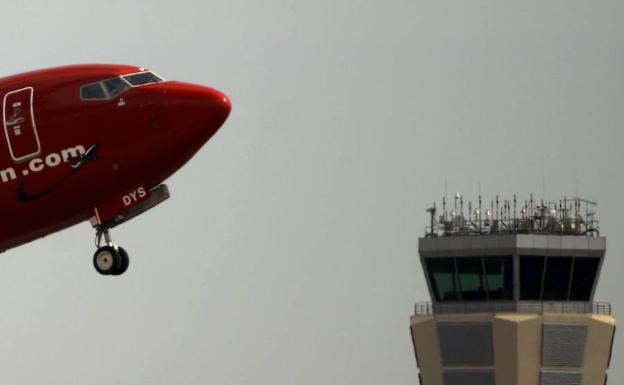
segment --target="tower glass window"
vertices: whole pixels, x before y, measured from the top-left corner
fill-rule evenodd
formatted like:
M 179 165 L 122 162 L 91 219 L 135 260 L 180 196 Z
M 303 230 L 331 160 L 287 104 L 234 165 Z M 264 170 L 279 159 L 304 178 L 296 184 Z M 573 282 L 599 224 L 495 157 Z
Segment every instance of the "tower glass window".
M 489 299 L 492 300 L 513 300 L 513 258 L 509 256 L 507 257 L 487 257 L 484 259 L 485 265 L 485 275 Z
M 461 290 L 461 300 L 484 300 L 487 298 L 484 281 L 484 270 L 481 257 L 474 258 L 456 258 L 459 282 Z
M 543 292 L 543 300 L 568 300 L 568 294 L 572 264 L 572 257 L 548 257 L 546 263 L 546 269 Z
M 455 263 L 454 258 L 426 258 L 426 263 L 430 281 L 436 300 L 441 301 L 455 300 L 459 299 L 456 286 Z
M 570 300 L 575 301 L 590 301 L 592 292 L 599 266 L 600 258 L 594 257 L 578 257 L 574 259 L 574 264 L 570 296 Z
M 520 288 L 521 292 L 520 297 L 521 300 L 541 300 L 541 292 L 544 269 L 545 257 L 533 256 L 520 256 Z

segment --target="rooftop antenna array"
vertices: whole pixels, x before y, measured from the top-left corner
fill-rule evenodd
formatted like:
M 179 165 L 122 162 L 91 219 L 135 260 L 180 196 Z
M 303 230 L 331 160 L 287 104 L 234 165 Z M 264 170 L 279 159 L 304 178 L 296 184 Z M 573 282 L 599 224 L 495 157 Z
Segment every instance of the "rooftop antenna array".
M 472 201 L 468 201 L 468 215 L 464 210 L 464 197 L 459 193 L 455 193 L 454 204 L 449 216 L 447 212 L 447 200 L 446 195 L 442 199 L 442 214 L 438 216 L 435 202 L 427 211 L 430 215 L 430 222 L 426 230 L 426 237 L 501 234 L 530 234 L 576 235 L 599 236 L 599 222 L 596 218 L 595 208 L 598 204 L 593 201 L 578 197 L 570 199 L 566 197 L 557 201 L 546 201 L 542 198 L 539 202 L 535 201 L 533 194 L 529 194 L 529 199 L 525 200 L 518 213 L 518 197 L 514 193 L 512 200 L 501 200 L 497 194 L 490 202 L 489 208 L 483 216 L 483 201 L 479 185 L 479 192 L 477 204 L 473 205 Z

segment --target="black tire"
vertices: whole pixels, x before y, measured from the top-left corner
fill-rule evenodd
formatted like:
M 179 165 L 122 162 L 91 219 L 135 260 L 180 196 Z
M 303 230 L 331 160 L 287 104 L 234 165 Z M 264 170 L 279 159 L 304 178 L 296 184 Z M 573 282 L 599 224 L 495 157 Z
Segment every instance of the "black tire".
M 120 259 L 120 264 L 119 268 L 115 271 L 111 273 L 111 274 L 116 276 L 125 273 L 129 266 L 129 258 L 128 254 L 125 249 L 121 247 L 117 247 L 117 252 L 119 253 Z
M 119 270 L 122 264 L 122 258 L 120 254 L 114 247 L 110 246 L 104 246 L 99 248 L 98 248 L 94 255 L 93 259 L 93 263 L 95 268 L 97 272 L 103 275 L 110 275 Z

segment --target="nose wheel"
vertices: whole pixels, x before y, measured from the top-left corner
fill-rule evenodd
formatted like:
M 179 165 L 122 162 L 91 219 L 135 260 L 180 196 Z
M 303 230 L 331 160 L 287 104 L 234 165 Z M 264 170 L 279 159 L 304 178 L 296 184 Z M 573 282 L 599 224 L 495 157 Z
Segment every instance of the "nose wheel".
M 96 243 L 97 249 L 93 257 L 93 263 L 97 272 L 103 275 L 121 275 L 126 271 L 129 265 L 129 260 L 128 253 L 121 247 L 113 244 L 110 235 L 109 230 L 102 230 L 97 232 L 97 239 Z M 101 246 L 102 235 L 104 237 L 106 245 Z

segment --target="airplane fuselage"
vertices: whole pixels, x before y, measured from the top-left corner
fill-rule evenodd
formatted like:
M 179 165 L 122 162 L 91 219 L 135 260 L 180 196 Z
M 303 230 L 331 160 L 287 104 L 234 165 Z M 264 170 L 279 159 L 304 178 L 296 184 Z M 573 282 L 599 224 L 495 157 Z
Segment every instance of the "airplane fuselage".
M 148 190 L 159 185 L 189 160 L 226 120 L 231 107 L 229 100 L 225 95 L 211 88 L 186 83 L 165 81 L 143 68 L 121 65 L 79 65 L 42 70 L 0 79 L 0 97 L 3 119 L 0 138 L 0 198 L 2 219 L 0 223 L 0 252 L 92 218 L 98 206 L 124 195 L 139 197 L 138 189 Z

